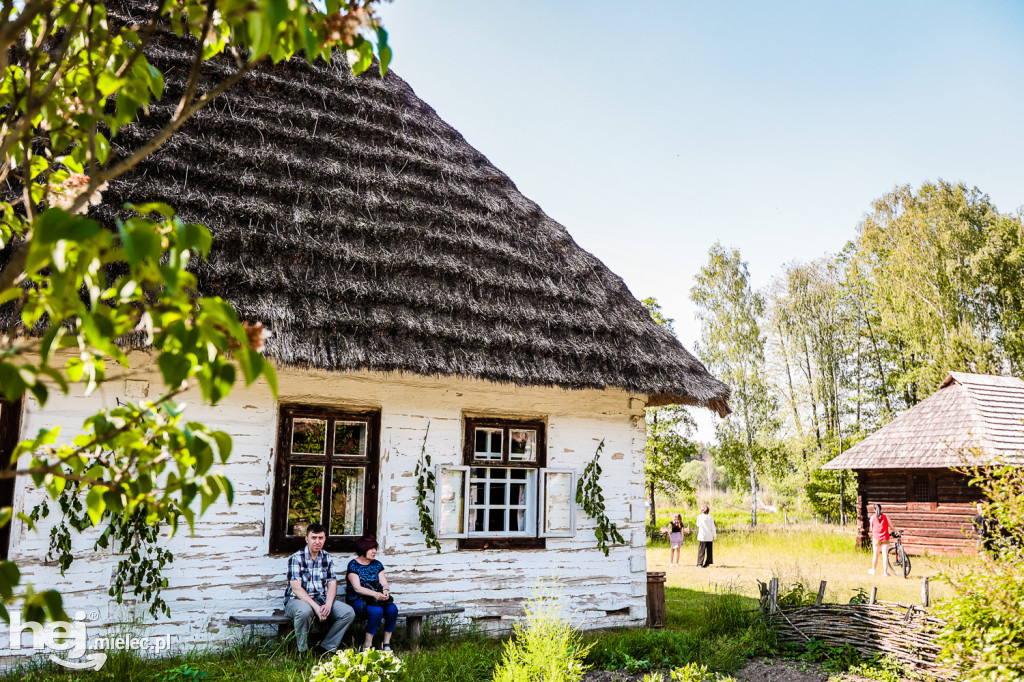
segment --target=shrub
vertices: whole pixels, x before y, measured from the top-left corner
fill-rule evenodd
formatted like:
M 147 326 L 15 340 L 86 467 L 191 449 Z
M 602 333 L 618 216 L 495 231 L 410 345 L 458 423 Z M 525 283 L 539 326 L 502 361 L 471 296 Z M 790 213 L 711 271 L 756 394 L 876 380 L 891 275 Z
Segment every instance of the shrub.
M 309 682 L 404 682 L 409 678 L 403 662 L 390 652 L 370 649 L 365 651 L 346 650 L 337 654 L 313 668 Z
M 506 642 L 502 658 L 494 674 L 493 682 L 580 682 L 586 669 L 583 662 L 589 649 L 583 643 L 579 632 L 563 618 L 563 600 L 559 589 L 553 585 L 542 585 L 524 606 L 525 620 L 514 625 L 514 637 Z
M 992 556 L 984 555 L 977 564 L 968 569 L 952 570 L 944 576 L 954 590 L 954 597 L 937 603 L 935 613 L 948 622 L 937 638 L 941 646 L 940 661 L 958 669 L 965 680 L 1003 680 L 1024 678 L 1024 573 L 1021 569 L 1024 564 L 1024 471 L 1021 467 L 995 466 L 968 471 L 974 476 L 972 483 L 982 489 L 987 497 L 985 516 L 995 521 L 999 536 Z
M 676 668 L 670 671 L 670 679 L 674 682 L 736 682 L 735 678 L 710 671 L 705 665 L 695 663 L 691 663 Z M 664 678 L 662 674 L 645 675 L 644 682 L 664 682 Z

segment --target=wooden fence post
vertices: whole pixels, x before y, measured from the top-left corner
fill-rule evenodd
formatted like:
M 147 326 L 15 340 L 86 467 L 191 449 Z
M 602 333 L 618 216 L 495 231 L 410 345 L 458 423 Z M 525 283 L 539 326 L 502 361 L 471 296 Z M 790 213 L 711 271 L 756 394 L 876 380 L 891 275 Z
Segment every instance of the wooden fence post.
M 820 583 L 816 601 L 816 606 L 822 606 L 826 585 L 826 580 L 821 580 Z
M 874 586 L 872 589 L 869 604 L 874 605 L 877 601 L 877 597 L 878 587 Z
M 929 585 L 930 578 L 926 576 L 923 578 L 921 592 L 921 599 L 923 607 L 928 607 L 930 602 Z
M 769 610 L 772 615 L 778 610 L 777 600 L 778 596 L 779 580 L 777 577 L 773 577 L 770 582 L 769 593 Z

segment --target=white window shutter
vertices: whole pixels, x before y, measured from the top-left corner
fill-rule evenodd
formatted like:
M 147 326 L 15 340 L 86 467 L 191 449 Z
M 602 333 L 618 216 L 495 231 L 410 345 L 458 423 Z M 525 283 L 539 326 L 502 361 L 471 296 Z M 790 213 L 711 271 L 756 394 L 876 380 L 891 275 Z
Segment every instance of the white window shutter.
M 464 466 L 436 464 L 435 483 L 434 520 L 436 536 L 440 539 L 455 539 L 468 537 L 469 517 L 469 485 L 470 467 Z
M 576 532 L 576 474 L 574 470 L 566 469 L 542 468 L 539 472 L 539 490 L 540 512 L 538 516 L 538 536 L 543 537 L 574 537 Z

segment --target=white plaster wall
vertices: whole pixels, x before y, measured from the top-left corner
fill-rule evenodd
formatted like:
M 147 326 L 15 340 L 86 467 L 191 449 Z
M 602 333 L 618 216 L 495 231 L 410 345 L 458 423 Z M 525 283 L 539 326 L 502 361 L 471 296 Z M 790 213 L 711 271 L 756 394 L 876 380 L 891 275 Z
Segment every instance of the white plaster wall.
M 194 535 L 185 528 L 167 542 L 175 557 L 164 593 L 172 616 L 155 622 L 144 616 L 144 607 L 118 606 L 106 593 L 119 555 L 91 550 L 96 531 L 74 538 L 78 558 L 62 578 L 55 563 L 44 563 L 50 528 L 60 514 L 52 513 L 33 532 L 16 520 L 12 528 L 11 555 L 23 569 L 24 579 L 41 587 L 57 587 L 64 595 L 68 612 L 85 611 L 94 635 L 103 627 L 153 635 L 171 634 L 175 646 L 221 641 L 242 633 L 226 619 L 236 613 L 270 613 L 282 607 L 286 556 L 267 553 L 279 402 L 372 407 L 381 411 L 381 450 L 378 522 L 381 555 L 400 606 L 465 605 L 466 615 L 487 629 L 505 629 L 521 612 L 521 603 L 541 579 L 557 577 L 584 628 L 643 623 L 646 617 L 646 576 L 643 487 L 644 431 L 642 398 L 617 390 L 567 391 L 555 388 L 521 388 L 476 380 L 362 373 L 305 372 L 281 368 L 277 401 L 263 382 L 249 388 L 238 388 L 217 407 L 190 404 L 187 417 L 230 432 L 234 440 L 233 456 L 223 470 L 235 485 L 234 505 L 219 502 L 198 519 Z M 627 540 L 606 557 L 596 548 L 593 520 L 578 509 L 575 538 L 548 538 L 545 550 L 504 550 L 458 551 L 456 540 L 443 541 L 440 555 L 426 548 L 418 528 L 413 471 L 430 424 L 426 447 L 435 463 L 461 463 L 463 413 L 545 418 L 547 422 L 548 466 L 582 471 L 603 438 L 606 445 L 601 457 L 607 513 Z M 40 427 L 60 424 L 64 438 L 71 439 L 86 416 L 126 398 L 128 386 L 123 378 L 109 381 L 91 396 L 54 396 L 43 413 L 34 402 L 27 402 L 22 426 L 23 438 L 36 433 Z M 25 480 L 18 481 L 15 508 L 28 510 L 44 497 Z M 131 381 L 146 381 L 149 357 L 135 352 Z M 7 640 L 0 636 L 0 656 L 10 653 Z M 334 557 L 343 567 L 349 556 Z M 152 391 L 161 384 L 153 375 Z M 133 382 L 132 392 L 145 385 Z

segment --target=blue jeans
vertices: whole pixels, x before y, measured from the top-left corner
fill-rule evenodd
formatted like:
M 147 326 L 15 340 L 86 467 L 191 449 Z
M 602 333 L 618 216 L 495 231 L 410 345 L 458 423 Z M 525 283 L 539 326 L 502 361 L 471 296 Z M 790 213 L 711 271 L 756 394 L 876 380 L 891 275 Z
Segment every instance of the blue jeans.
M 368 605 L 362 598 L 357 598 L 350 603 L 357 616 L 367 618 L 366 634 L 375 635 L 382 619 L 384 620 L 385 626 L 385 632 L 393 633 L 397 622 L 398 612 L 397 606 L 393 603 L 384 606 Z

